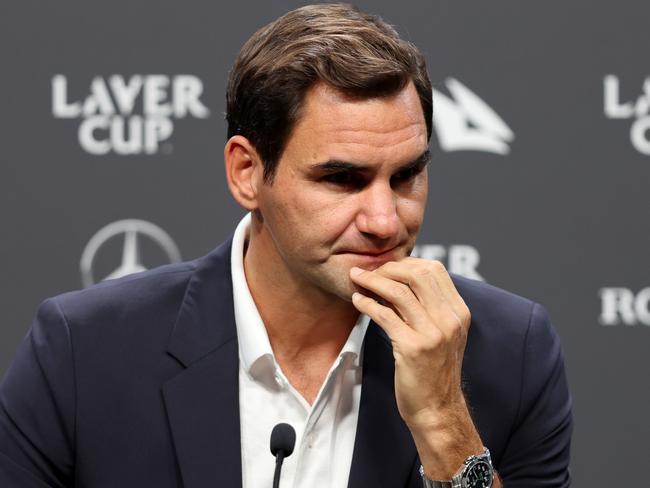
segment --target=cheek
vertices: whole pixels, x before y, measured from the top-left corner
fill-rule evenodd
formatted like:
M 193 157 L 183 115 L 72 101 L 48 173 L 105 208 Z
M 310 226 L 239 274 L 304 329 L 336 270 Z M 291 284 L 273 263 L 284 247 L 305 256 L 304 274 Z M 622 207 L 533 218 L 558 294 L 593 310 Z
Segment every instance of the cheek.
M 398 201 L 397 213 L 404 226 L 407 228 L 410 233 L 418 231 L 423 221 L 426 204 L 426 192 L 423 196 L 416 198 L 405 198 Z
M 287 208 L 287 212 L 292 212 L 300 216 L 302 222 L 314 230 L 316 234 L 321 234 L 324 232 L 335 233 L 340 232 L 347 227 L 354 218 L 357 206 L 354 197 L 347 195 L 338 195 L 315 189 L 307 188 L 294 194 L 287 204 L 293 208 Z
M 330 195 L 324 195 L 316 191 L 311 191 L 302 184 L 299 190 L 295 187 L 277 187 L 278 193 L 282 197 L 265 202 L 269 213 L 269 224 L 278 229 L 282 229 L 281 234 L 273 233 L 284 242 L 284 246 L 292 248 L 294 253 L 301 255 L 313 254 L 317 247 L 329 248 L 341 238 L 354 221 L 355 212 L 354 205 L 349 198 L 334 198 Z
M 405 217 L 405 221 L 416 222 L 419 227 L 423 219 L 428 195 L 428 181 L 426 171 L 421 178 L 418 178 L 408 196 L 402 200 L 401 204 Z

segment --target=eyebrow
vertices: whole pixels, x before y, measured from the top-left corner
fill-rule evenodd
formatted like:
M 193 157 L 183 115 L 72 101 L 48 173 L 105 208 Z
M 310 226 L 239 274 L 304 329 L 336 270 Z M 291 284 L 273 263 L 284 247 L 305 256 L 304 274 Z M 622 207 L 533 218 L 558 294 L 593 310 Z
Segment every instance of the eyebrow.
M 334 159 L 323 162 L 314 164 L 309 168 L 313 171 L 327 173 L 331 173 L 339 171 L 362 172 L 366 172 L 370 170 L 372 166 Z M 398 172 L 424 167 L 431 159 L 431 151 L 428 149 L 415 159 L 399 167 L 396 172 Z

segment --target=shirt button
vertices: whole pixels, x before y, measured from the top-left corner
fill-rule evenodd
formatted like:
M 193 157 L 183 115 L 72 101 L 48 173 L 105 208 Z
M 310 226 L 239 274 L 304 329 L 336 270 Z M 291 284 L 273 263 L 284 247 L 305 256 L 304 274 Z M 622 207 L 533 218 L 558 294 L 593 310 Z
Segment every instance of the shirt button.
M 317 439 L 317 438 L 316 434 L 312 432 L 308 436 L 308 447 L 311 448 L 313 447 Z
M 275 375 L 275 379 L 277 384 L 282 387 L 284 386 L 284 382 L 281 376 L 277 373 Z

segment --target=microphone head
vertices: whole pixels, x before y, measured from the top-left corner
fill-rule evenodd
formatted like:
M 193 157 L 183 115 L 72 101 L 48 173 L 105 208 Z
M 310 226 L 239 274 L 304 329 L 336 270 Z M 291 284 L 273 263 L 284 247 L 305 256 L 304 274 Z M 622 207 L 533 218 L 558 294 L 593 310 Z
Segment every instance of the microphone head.
M 285 458 L 292 454 L 295 445 L 296 437 L 296 433 L 293 427 L 286 423 L 279 423 L 272 430 L 270 441 L 270 447 L 271 453 L 275 456 L 282 450 Z

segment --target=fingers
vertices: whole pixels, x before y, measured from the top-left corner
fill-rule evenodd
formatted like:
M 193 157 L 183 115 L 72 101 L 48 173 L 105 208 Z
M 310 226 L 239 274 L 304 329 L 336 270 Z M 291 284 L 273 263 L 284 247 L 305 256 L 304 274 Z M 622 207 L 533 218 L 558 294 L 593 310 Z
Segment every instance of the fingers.
M 401 319 L 394 310 L 377 302 L 377 301 L 356 291 L 352 296 L 352 303 L 360 312 L 367 315 L 384 330 L 391 340 L 397 342 L 399 337 L 408 332 L 409 328 Z
M 433 275 L 441 291 L 456 313 L 461 318 L 467 318 L 469 322 L 470 313 L 468 308 L 463 299 L 458 292 L 449 274 L 443 264 L 439 261 L 429 261 L 429 266 L 433 271 Z
M 419 332 L 431 332 L 432 325 L 449 338 L 465 336 L 468 330 L 471 316 L 469 310 L 456 289 L 447 271 L 440 262 L 413 258 L 407 258 L 398 262 L 388 262 L 373 271 L 364 271 L 354 267 L 351 271 L 350 276 L 354 283 L 380 297 L 397 310 L 399 315 L 407 325 Z
M 372 310 L 380 310 L 377 306 L 389 309 L 397 318 L 401 317 L 406 324 L 417 330 L 426 330 L 431 319 L 423 305 L 408 285 L 398 281 L 393 280 L 375 272 L 365 271 L 358 268 L 351 268 L 350 275 L 353 281 L 358 285 L 380 297 L 397 310 L 399 316 L 387 307 L 373 300 Z
M 399 282 L 409 287 L 425 308 L 433 316 L 438 316 L 447 306 L 444 295 L 428 266 L 422 266 L 421 263 L 407 263 L 401 262 L 389 262 L 376 269 L 374 272 L 391 280 Z
M 421 301 L 429 308 L 440 313 L 449 306 L 464 326 L 469 326 L 470 312 L 464 301 L 456 289 L 444 265 L 439 261 L 426 260 L 410 257 L 398 262 L 389 262 L 374 271 L 388 278 L 408 284 Z

